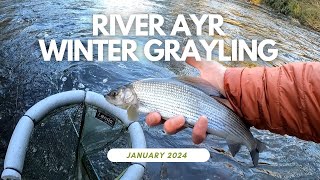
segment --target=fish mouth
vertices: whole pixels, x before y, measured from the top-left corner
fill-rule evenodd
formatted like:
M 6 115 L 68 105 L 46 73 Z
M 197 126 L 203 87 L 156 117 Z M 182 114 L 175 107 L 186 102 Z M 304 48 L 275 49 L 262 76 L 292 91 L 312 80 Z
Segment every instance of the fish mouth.
M 122 103 L 117 101 L 114 97 L 109 95 L 110 94 L 106 94 L 104 97 L 107 102 L 115 106 L 120 107 L 122 106 Z
M 105 97 L 103 98 L 105 98 L 109 103 L 111 99 L 109 95 L 107 94 L 103 96 Z
M 116 91 L 115 89 L 111 89 L 109 90 L 106 92 L 105 92 L 103 96 L 106 98 L 104 99 L 106 99 L 110 98 L 109 99 L 113 96 L 111 94 Z
M 106 100 L 111 103 L 112 103 L 112 96 L 111 98 L 110 93 L 113 91 L 111 90 L 107 92 L 103 95 Z
M 116 101 L 107 95 L 106 94 L 105 98 L 107 102 L 115 106 L 119 106 Z

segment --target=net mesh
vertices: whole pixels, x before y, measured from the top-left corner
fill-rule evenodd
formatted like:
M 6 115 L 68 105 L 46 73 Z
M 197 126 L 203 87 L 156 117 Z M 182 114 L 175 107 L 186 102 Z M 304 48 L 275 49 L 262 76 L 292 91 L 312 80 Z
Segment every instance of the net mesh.
M 131 163 L 113 163 L 108 160 L 107 155 L 108 150 L 112 148 L 130 148 L 130 136 L 122 122 L 111 114 L 106 113 L 102 113 L 95 107 L 81 104 L 67 107 L 61 108 L 53 112 L 48 115 L 36 125 L 30 139 L 22 175 L 24 179 L 113 179 L 119 176 Z M 112 119 L 113 124 L 107 123 L 97 116 L 98 113 L 104 116 Z

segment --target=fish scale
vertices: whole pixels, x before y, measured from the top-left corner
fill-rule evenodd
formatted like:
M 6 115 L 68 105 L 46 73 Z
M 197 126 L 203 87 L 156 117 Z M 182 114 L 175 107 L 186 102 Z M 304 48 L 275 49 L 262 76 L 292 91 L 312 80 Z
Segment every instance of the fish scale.
M 213 94 L 217 94 L 216 90 L 207 82 L 199 78 L 191 77 L 179 77 L 175 78 L 158 78 L 140 80 L 132 83 L 115 91 L 111 91 L 106 98 L 112 103 L 128 110 L 128 115 L 129 119 L 134 120 L 137 116 L 137 112 L 147 113 L 154 112 L 158 112 L 165 120 L 175 116 L 180 115 L 184 116 L 188 125 L 194 126 L 200 116 L 205 115 L 208 119 L 208 127 L 207 132 L 225 139 L 233 156 L 239 151 L 241 145 L 245 145 L 249 150 L 254 166 L 258 165 L 259 153 L 265 149 L 265 145 L 261 142 L 253 137 L 248 127 L 246 127 L 244 123 L 233 111 L 209 95 Z
M 140 104 L 139 107 L 139 111 L 147 113 L 149 112 L 156 111 L 160 113 L 164 119 L 181 114 L 185 116 L 187 123 L 194 125 L 201 115 L 208 117 L 208 131 L 212 134 L 220 136 L 223 134 L 227 133 L 227 136 L 235 136 L 230 138 L 230 140 L 241 137 L 244 142 L 248 142 L 243 144 L 247 145 L 250 150 L 254 147 L 252 146 L 254 139 L 250 132 L 239 118 L 231 110 L 201 91 L 184 83 L 172 81 L 159 82 L 156 78 L 147 80 L 138 81 L 132 84 Z

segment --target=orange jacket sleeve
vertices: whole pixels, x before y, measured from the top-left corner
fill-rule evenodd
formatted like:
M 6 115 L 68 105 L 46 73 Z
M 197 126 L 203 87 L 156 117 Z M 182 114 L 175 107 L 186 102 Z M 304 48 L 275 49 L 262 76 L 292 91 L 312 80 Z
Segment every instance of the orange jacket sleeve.
M 259 129 L 266 129 L 279 134 L 288 134 L 306 140 L 311 140 L 316 142 L 320 142 L 320 63 L 292 63 L 279 67 L 233 68 L 229 68 L 225 73 L 224 80 L 224 84 L 226 95 L 233 108 L 239 116 L 244 118 L 246 123 Z

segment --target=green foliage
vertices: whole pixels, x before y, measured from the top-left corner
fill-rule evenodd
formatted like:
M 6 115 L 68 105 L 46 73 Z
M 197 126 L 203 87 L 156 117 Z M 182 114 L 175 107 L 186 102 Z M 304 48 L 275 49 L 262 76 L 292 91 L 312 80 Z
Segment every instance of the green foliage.
M 286 15 L 290 13 L 290 11 L 288 5 L 288 1 L 290 0 L 264 0 L 265 3 L 274 9 L 278 12 L 282 13 Z
M 295 17 L 297 17 L 301 16 L 301 12 L 302 14 L 301 10 L 302 10 L 300 5 L 299 4 L 297 0 L 293 0 L 289 2 L 288 5 L 288 10 L 289 8 L 291 12 L 290 14 Z
M 314 29 L 315 30 L 320 31 L 320 0 L 263 0 L 263 4 L 264 3 L 272 8 L 276 11 L 286 15 L 289 15 L 293 17 L 298 19 L 302 24 L 310 27 Z

